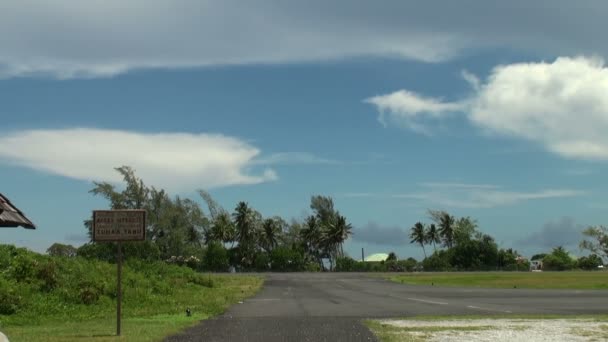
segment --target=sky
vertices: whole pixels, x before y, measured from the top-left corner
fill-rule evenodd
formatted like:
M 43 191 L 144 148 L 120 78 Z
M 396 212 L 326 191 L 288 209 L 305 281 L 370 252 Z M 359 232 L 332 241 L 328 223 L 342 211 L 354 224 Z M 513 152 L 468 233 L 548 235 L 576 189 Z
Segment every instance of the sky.
M 206 189 L 229 211 L 242 199 L 266 216 L 301 219 L 309 213 L 310 196 L 320 194 L 333 197 L 336 207 L 355 228 L 344 249 L 352 256 L 393 251 L 402 258 L 423 256 L 420 248 L 409 243 L 408 230 L 417 222 L 429 223 L 428 209 L 445 210 L 456 216 L 469 216 L 477 220 L 481 231 L 494 236 L 500 248 L 512 247 L 528 256 L 562 245 L 577 255 L 582 228 L 606 223 L 608 185 L 603 178 L 608 163 L 608 84 L 605 1 L 456 1 L 251 1 L 147 0 L 88 2 L 72 0 L 8 0 L 0 3 L 0 190 L 37 225 L 37 230 L 1 229 L 0 240 L 43 252 L 55 241 L 79 246 L 87 241 L 83 223 L 94 209 L 106 209 L 109 203 L 89 193 L 94 181 L 109 181 L 120 187 L 120 178 L 113 167 L 131 165 L 145 183 L 203 203 L 195 190 Z

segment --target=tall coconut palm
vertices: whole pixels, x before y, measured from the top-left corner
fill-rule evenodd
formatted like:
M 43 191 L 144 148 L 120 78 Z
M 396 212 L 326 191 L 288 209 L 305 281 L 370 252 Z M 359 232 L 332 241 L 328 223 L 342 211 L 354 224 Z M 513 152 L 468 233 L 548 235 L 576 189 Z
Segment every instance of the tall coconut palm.
M 280 228 L 275 220 L 271 218 L 264 219 L 262 226 L 262 230 L 261 234 L 262 236 L 261 243 L 266 251 L 270 252 L 278 243 L 278 237 L 280 233 Z
M 326 227 L 324 234 L 324 243 L 328 250 L 329 254 L 333 254 L 337 255 L 342 256 L 344 255 L 343 248 L 343 244 L 348 238 L 352 233 L 352 225 L 347 222 L 345 217 L 337 214 L 335 218 Z
M 212 224 L 209 238 L 210 240 L 217 241 L 225 243 L 230 242 L 234 242 L 235 236 L 235 228 L 230 216 L 227 212 L 223 211 L 218 213 L 214 220 Z
M 303 228 L 300 230 L 300 235 L 306 247 L 308 254 L 316 260 L 322 266 L 320 247 L 322 239 L 322 234 L 320 226 L 316 216 L 311 215 L 307 218 Z
M 424 246 L 426 242 L 425 227 L 421 222 L 417 222 L 410 230 L 411 231 L 410 233 L 411 243 L 416 243 L 420 245 L 422 247 L 425 258 L 427 257 L 426 255 L 425 248 Z
M 425 234 L 427 243 L 432 243 L 434 248 L 435 253 L 436 251 L 436 243 L 440 243 L 441 241 L 441 237 L 439 232 L 435 224 L 430 224 L 427 229 Z
M 451 248 L 453 246 L 454 238 L 454 229 L 455 221 L 454 217 L 450 215 L 446 212 L 442 212 L 439 222 L 439 232 L 444 244 L 447 248 Z
M 233 215 L 234 220 L 237 232 L 236 237 L 239 244 L 246 244 L 250 243 L 254 236 L 254 231 L 253 212 L 246 202 L 238 202 L 238 204 Z

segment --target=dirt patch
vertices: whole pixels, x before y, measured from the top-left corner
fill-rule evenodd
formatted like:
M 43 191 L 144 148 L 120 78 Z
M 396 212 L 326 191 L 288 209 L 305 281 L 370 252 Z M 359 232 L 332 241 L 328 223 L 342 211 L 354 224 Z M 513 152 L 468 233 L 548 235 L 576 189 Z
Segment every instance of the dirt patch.
M 435 321 L 403 320 L 379 320 L 373 329 L 384 331 L 380 336 L 391 336 L 386 340 L 397 341 L 485 341 L 492 342 L 507 341 L 556 342 L 587 341 L 604 341 L 608 339 L 608 324 L 591 319 L 476 319 L 472 320 L 439 320 Z

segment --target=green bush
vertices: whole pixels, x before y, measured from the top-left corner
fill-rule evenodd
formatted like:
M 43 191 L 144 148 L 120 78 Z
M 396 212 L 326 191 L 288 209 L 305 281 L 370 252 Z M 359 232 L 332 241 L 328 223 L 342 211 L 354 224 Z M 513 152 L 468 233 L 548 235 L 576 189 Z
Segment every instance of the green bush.
M 12 315 L 16 313 L 20 307 L 21 303 L 21 297 L 15 292 L 16 284 L 12 283 L 12 284 L 5 280 L 0 277 L 0 315 Z
M 603 265 L 603 261 L 599 256 L 595 254 L 592 254 L 586 257 L 582 257 L 578 259 L 576 264 L 578 268 L 582 269 L 587 270 L 597 269 L 598 266 Z
M 229 257 L 228 252 L 224 246 L 220 243 L 216 242 L 211 242 L 208 246 L 203 257 L 202 264 L 203 269 L 207 271 L 222 272 L 226 272 L 229 267 Z
M 339 272 L 352 272 L 356 270 L 357 266 L 357 261 L 351 258 L 346 256 L 347 257 L 338 257 L 336 260 L 336 265 L 335 270 Z
M 261 272 L 268 271 L 270 268 L 270 258 L 267 253 L 262 252 L 255 255 L 255 257 L 254 266 L 256 270 Z
M 558 247 L 553 249 L 552 253 L 547 255 L 543 259 L 543 269 L 553 271 L 561 271 L 573 269 L 576 265 L 576 261 L 561 247 Z
M 42 282 L 41 287 L 42 290 L 48 292 L 56 288 L 58 281 L 57 267 L 55 262 L 51 260 L 47 260 L 47 261 L 40 263 L 37 272 L 37 278 Z
M 443 250 L 441 250 L 434 253 L 428 257 L 423 260 L 422 264 L 424 271 L 450 271 L 452 267 L 450 263 L 450 256 L 448 252 Z
M 320 272 L 321 270 L 321 266 L 316 262 L 307 262 L 305 266 L 304 271 L 309 272 Z
M 295 271 L 299 271 L 303 270 L 305 265 L 304 256 L 297 250 L 285 247 L 276 247 L 270 254 L 271 269 L 274 271 L 284 272 Z

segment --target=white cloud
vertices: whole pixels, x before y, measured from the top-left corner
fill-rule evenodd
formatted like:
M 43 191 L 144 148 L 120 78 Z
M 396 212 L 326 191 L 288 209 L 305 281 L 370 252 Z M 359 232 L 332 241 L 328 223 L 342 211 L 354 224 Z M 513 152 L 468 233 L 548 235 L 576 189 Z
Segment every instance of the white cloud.
M 535 200 L 558 198 L 564 198 L 582 196 L 586 194 L 585 192 L 571 189 L 545 189 L 537 191 L 525 191 L 527 192 L 505 190 L 496 185 L 480 184 L 450 183 L 422 183 L 418 185 L 426 189 L 421 191 L 417 191 L 409 193 L 391 194 L 357 193 L 346 194 L 341 197 L 360 198 L 377 198 L 397 199 L 414 200 L 425 206 L 437 206 L 449 208 L 490 208 L 514 205 L 528 201 Z
M 608 96 L 608 70 L 600 59 L 581 58 L 559 58 L 551 63 L 524 63 L 500 66 L 495 69 L 474 100 L 468 117 L 473 123 L 488 131 L 522 138 L 540 143 L 550 151 L 569 158 L 596 159 L 608 159 Z
M 453 102 L 444 102 L 440 99 L 423 96 L 411 91 L 404 90 L 400 90 L 389 94 L 376 96 L 366 99 L 364 102 L 372 104 L 378 109 L 379 113 L 378 119 L 385 127 L 387 123 L 386 116 L 392 122 L 403 124 L 412 130 L 422 133 L 428 134 L 429 132 L 425 125 L 423 119 L 428 118 L 439 119 L 452 112 L 460 111 L 464 108 L 464 104 Z
M 261 153 L 258 149 L 236 138 L 217 134 L 157 133 L 156 134 L 111 130 L 77 128 L 54 130 L 31 130 L 15 132 L 0 137 L 0 161 L 76 179 L 101 181 L 120 182 L 121 178 L 114 168 L 123 165 L 131 166 L 136 169 L 138 175 L 148 184 L 177 191 L 245 184 L 256 184 L 277 179 L 276 173 L 270 169 L 266 169 L 260 174 L 253 174 L 248 171 L 255 157 Z
M 551 8 L 524 0 L 512 0 L 499 3 L 489 1 L 447 2 L 443 0 L 399 1 L 334 0 L 284 1 L 263 0 L 248 2 L 229 0 L 201 1 L 129 0 L 84 1 L 74 0 L 5 0 L 0 3 L 0 65 L 1 77 L 44 75 L 58 78 L 111 76 L 139 68 L 171 68 L 260 63 L 282 63 L 329 60 L 355 56 L 376 56 L 434 62 L 449 59 L 460 54 L 487 48 L 502 47 L 546 56 L 581 53 L 607 55 L 604 33 L 608 27 L 604 17 L 608 7 L 605 1 L 588 1 L 584 6 L 569 0 L 553 0 Z M 568 21 L 563 21 L 563 13 L 568 13 Z
M 485 132 L 521 138 L 541 144 L 548 150 L 567 158 L 592 159 L 608 159 L 608 114 L 608 70 L 601 59 L 580 57 L 576 58 L 561 57 L 552 62 L 520 63 L 499 66 L 493 69 L 486 82 L 481 84 L 475 75 L 463 72 L 463 77 L 476 89 L 471 97 L 454 102 L 440 102 L 435 99 L 430 100 L 420 95 L 415 95 L 417 99 L 427 99 L 417 102 L 418 107 L 411 104 L 412 100 L 398 101 L 396 94 L 414 94 L 405 89 L 391 94 L 375 97 L 384 101 L 374 101 L 382 117 L 386 111 L 396 120 L 402 120 L 407 124 L 412 116 L 436 118 L 450 111 L 466 112 L 468 119 Z

